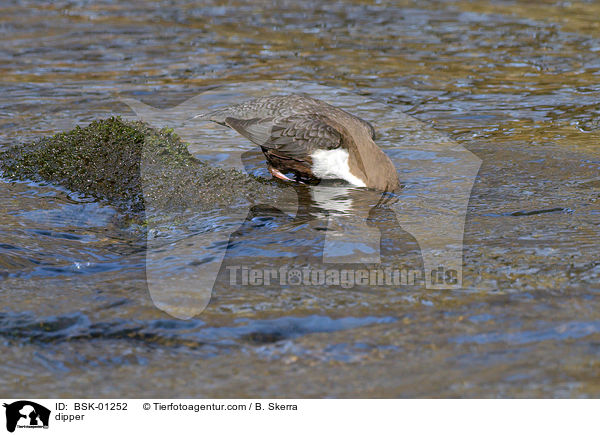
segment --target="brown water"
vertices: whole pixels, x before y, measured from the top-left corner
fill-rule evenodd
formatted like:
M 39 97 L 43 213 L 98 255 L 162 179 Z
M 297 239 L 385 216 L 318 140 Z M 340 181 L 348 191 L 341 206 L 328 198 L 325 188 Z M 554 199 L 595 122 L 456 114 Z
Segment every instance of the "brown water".
M 361 115 L 378 126 L 379 142 L 392 156 L 397 143 L 419 145 L 416 135 L 433 127 L 479 157 L 483 161 L 468 206 L 465 227 L 462 290 L 432 290 L 419 286 L 382 287 L 230 286 L 225 265 L 320 265 L 325 235 L 320 206 L 300 195 L 298 215 L 289 215 L 270 207 L 255 208 L 232 238 L 208 308 L 192 320 L 176 320 L 155 307 L 149 294 L 144 271 L 143 230 L 126 222 L 111 208 L 52 185 L 0 182 L 0 339 L 3 362 L 0 371 L 0 396 L 127 397 L 283 396 L 289 397 L 597 397 L 600 392 L 600 201 L 600 21 L 600 4 L 593 2 L 516 2 L 351 2 L 323 5 L 319 2 L 199 4 L 192 2 L 59 2 L 51 4 L 9 1 L 1 4 L 0 146 L 14 145 L 113 114 L 134 115 L 121 98 L 134 98 L 168 111 L 213 86 L 215 95 L 259 93 L 265 80 L 284 80 L 291 86 L 340 105 L 350 93 L 387 106 L 364 106 Z M 422 268 L 419 246 L 411 235 L 399 229 L 393 213 L 385 208 L 370 215 L 371 223 L 382 233 L 381 261 Z M 222 162 L 249 145 L 229 131 L 210 127 L 214 134 L 207 143 L 200 139 L 189 147 L 196 155 Z M 377 123 L 386 115 L 405 112 L 425 124 L 402 134 Z M 419 183 L 406 167 L 402 171 L 407 197 Z M 249 157 L 246 169 L 259 175 L 265 172 L 257 158 Z M 207 225 L 228 218 L 216 210 L 202 218 Z

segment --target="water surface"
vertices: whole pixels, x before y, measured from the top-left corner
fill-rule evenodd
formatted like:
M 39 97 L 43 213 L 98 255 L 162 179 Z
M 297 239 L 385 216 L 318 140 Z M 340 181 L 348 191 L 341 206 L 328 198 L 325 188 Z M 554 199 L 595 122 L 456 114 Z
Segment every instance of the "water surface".
M 5 1 L 0 8 L 3 43 L 0 49 L 0 147 L 18 144 L 114 114 L 135 115 L 121 98 L 134 98 L 160 109 L 170 109 L 216 86 L 284 79 L 314 89 L 339 88 L 339 98 L 353 93 L 414 117 L 483 160 L 468 206 L 465 228 L 462 290 L 430 290 L 421 285 L 332 287 L 230 285 L 226 266 L 249 265 L 259 268 L 322 265 L 325 209 L 306 191 L 296 215 L 268 205 L 251 209 L 242 227 L 233 234 L 208 309 L 190 321 L 176 320 L 154 307 L 145 280 L 144 232 L 107 205 L 48 184 L 0 182 L 0 339 L 3 357 L 0 380 L 1 396 L 104 397 L 260 397 L 597 397 L 599 393 L 600 223 L 600 124 L 600 26 L 600 6 L 592 2 L 544 2 L 533 7 L 526 2 L 368 2 L 322 3 L 218 2 L 65 2 Z M 394 213 L 384 208 L 371 213 L 369 224 L 380 232 L 382 260 L 420 270 L 423 266 L 418 243 L 407 231 L 399 231 Z M 215 133 L 207 139 L 217 152 L 203 152 L 201 140 L 189 147 L 194 154 L 226 165 L 236 151 L 249 150 L 248 143 L 221 127 L 208 127 Z M 383 132 L 380 144 L 391 153 L 398 140 L 405 149 L 411 145 L 413 130 L 398 138 L 381 120 L 383 112 L 365 107 L 361 114 Z M 259 157 L 248 155 L 245 170 L 266 176 Z M 398 158 L 435 160 L 415 147 Z M 419 182 L 403 167 L 407 196 Z M 201 222 L 219 224 L 224 217 L 216 210 Z M 335 92 L 326 97 L 336 103 Z

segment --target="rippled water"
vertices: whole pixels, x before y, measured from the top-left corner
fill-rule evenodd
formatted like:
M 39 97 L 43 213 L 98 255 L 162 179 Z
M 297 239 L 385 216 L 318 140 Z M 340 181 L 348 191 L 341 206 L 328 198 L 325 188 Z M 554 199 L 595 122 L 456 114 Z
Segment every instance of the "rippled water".
M 320 265 L 325 238 L 322 207 L 308 194 L 299 197 L 299 214 L 288 214 L 271 207 L 255 207 L 232 237 L 208 308 L 192 320 L 175 320 L 154 306 L 145 281 L 145 231 L 110 207 L 52 185 L 0 182 L 0 340 L 3 355 L 0 396 L 243 396 L 386 397 L 456 396 L 593 397 L 599 396 L 600 220 L 600 84 L 600 6 L 594 2 L 433 2 L 288 3 L 277 7 L 268 2 L 218 4 L 187 2 L 53 2 L 6 1 L 0 7 L 3 42 L 0 48 L 0 147 L 17 144 L 113 114 L 135 115 L 121 99 L 134 98 L 167 112 L 212 87 L 216 105 L 233 88 L 260 93 L 259 83 L 280 79 L 336 104 L 351 94 L 386 105 L 389 111 L 365 105 L 360 115 L 377 126 L 382 147 L 406 161 L 424 155 L 412 129 L 394 132 L 383 120 L 386 114 L 403 111 L 457 142 L 483 161 L 468 206 L 464 237 L 463 290 L 430 290 L 418 285 L 395 287 L 244 286 L 229 284 L 226 266 Z M 380 231 L 382 260 L 422 268 L 420 248 L 414 237 L 399 229 L 393 213 L 385 209 L 372 213 L 369 223 Z M 216 126 L 189 147 L 195 155 L 228 165 L 237 151 L 251 149 L 233 133 Z M 401 170 L 408 197 L 420 183 L 408 163 Z M 242 161 L 247 171 L 266 176 L 261 160 L 251 153 Z M 202 221 L 219 226 L 226 218 L 216 210 Z M 397 144 L 411 148 L 411 154 L 393 150 Z

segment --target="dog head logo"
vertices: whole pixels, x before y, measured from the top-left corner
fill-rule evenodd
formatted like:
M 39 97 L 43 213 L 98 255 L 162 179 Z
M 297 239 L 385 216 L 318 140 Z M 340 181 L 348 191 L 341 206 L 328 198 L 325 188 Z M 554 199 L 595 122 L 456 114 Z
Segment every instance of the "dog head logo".
M 9 432 L 13 433 L 18 425 L 18 427 L 33 428 L 47 428 L 49 424 L 50 410 L 34 402 L 24 400 L 2 405 L 6 408 L 6 427 Z

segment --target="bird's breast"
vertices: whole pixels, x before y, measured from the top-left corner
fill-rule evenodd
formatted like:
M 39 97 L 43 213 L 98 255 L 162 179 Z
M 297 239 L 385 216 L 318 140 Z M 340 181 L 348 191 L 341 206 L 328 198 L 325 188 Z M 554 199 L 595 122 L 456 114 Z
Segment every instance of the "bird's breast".
M 322 179 L 342 179 L 358 187 L 366 187 L 365 181 L 353 174 L 350 169 L 349 160 L 349 154 L 347 150 L 343 149 L 335 149 L 333 150 L 316 150 L 311 155 L 313 164 L 312 171 L 315 176 Z

